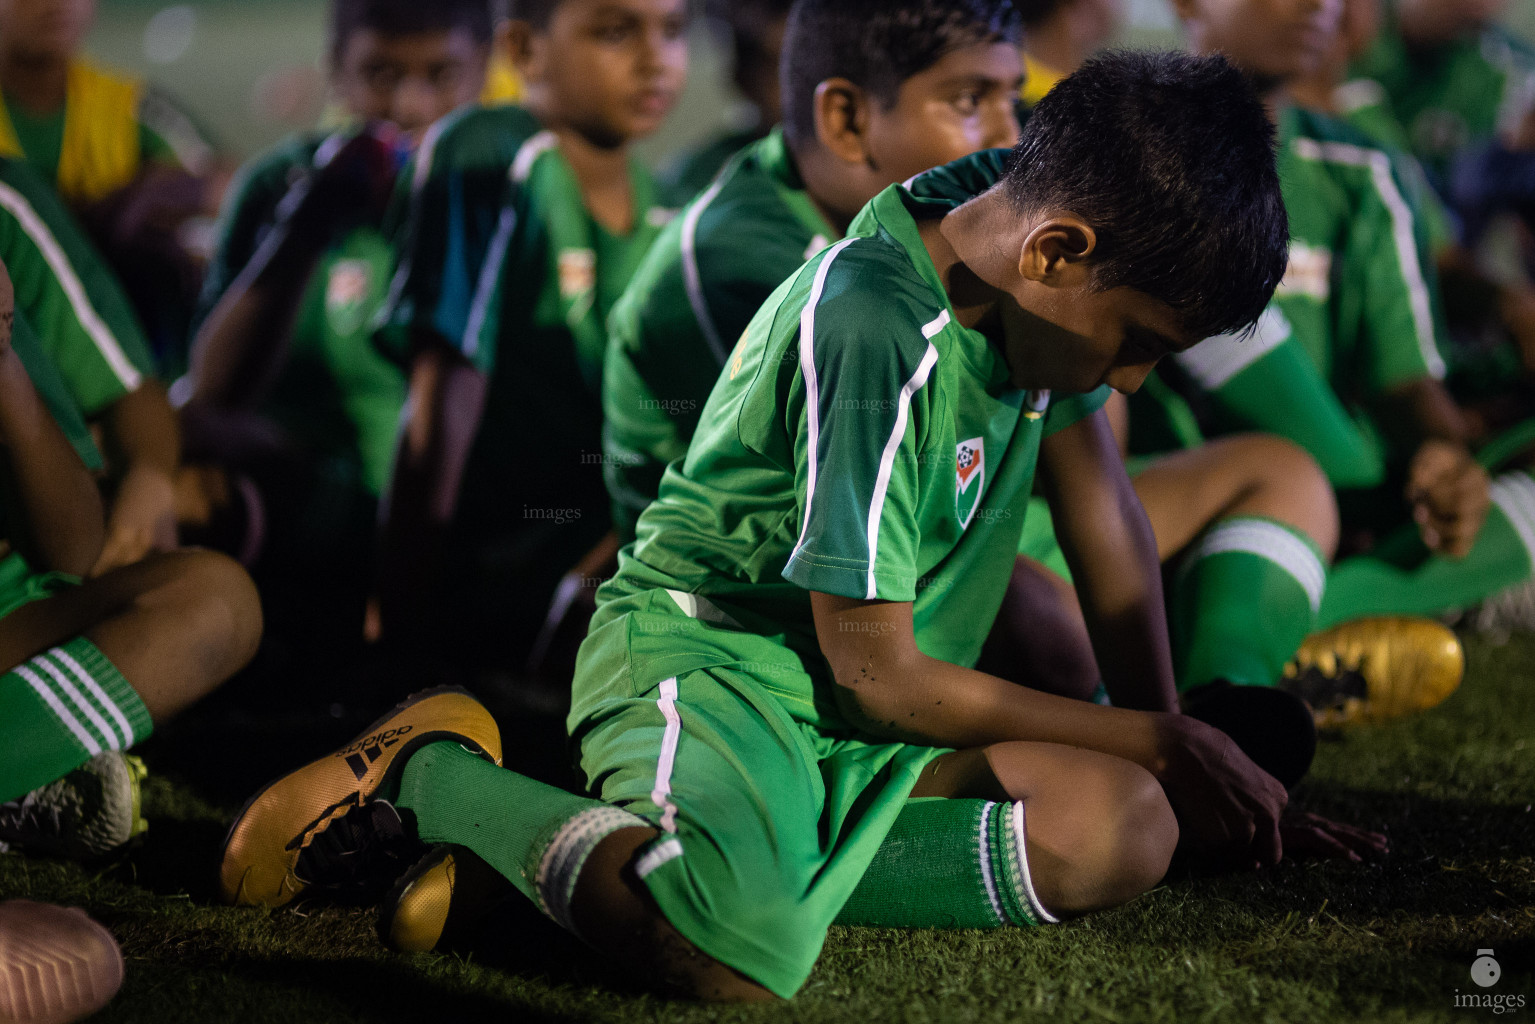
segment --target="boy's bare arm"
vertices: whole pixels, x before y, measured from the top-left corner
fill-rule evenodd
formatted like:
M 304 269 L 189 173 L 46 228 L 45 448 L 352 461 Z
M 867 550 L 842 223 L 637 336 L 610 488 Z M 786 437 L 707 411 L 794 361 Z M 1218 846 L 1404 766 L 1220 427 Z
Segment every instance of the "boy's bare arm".
M 93 573 L 97 574 L 138 560 L 151 551 L 172 549 L 177 543 L 174 477 L 180 463 L 180 429 L 163 385 L 152 379 L 146 379 L 139 388 L 117 400 L 105 411 L 106 439 L 112 460 L 122 467 L 118 490 L 108 515 L 106 543 Z
M 1185 844 L 1208 857 L 1273 864 L 1280 856 L 1278 820 L 1287 798 L 1282 786 L 1251 762 L 1222 732 L 1182 715 L 1104 707 L 1047 694 L 924 655 L 915 644 L 911 604 L 860 600 L 812 591 L 811 600 L 820 646 L 833 672 L 839 705 L 853 726 L 874 736 L 915 743 L 970 748 L 1008 741 L 1058 742 L 1125 758 L 1150 770 L 1162 783 L 1179 818 Z
M 323 251 L 322 240 L 280 227 L 272 232 L 204 320 L 192 344 L 190 376 L 193 386 L 187 407 L 249 412 L 261 403 L 287 358 L 294 324 L 308 284 Z
M 4 446 L 7 506 L 13 513 L 9 518 L 10 541 L 36 570 L 84 575 L 95 561 L 103 543 L 104 523 L 100 495 L 92 477 L 35 390 L 25 368 L 9 342 L 13 318 L 8 277 L 3 284 L 3 307 L 0 311 L 0 441 Z
M 260 404 L 287 359 L 293 328 L 309 283 L 326 249 L 347 227 L 379 217 L 394 173 L 385 144 L 369 132 L 361 132 L 332 151 L 322 148 L 318 166 L 291 188 L 275 209 L 275 225 L 205 319 L 193 343 L 189 406 L 231 411 L 250 411 Z
M 447 528 L 454 517 L 465 467 L 483 414 L 488 379 L 461 355 L 443 345 L 433 343 L 420 346 L 411 366 L 408 398 L 402 413 L 400 436 L 388 497 L 380 503 L 380 543 L 378 577 L 378 598 L 382 635 L 396 637 L 417 631 L 426 621 L 440 586 L 442 548 Z
M 1178 709 L 1155 536 L 1127 474 L 1107 415 L 1102 410 L 1044 439 L 1040 452 L 1040 479 L 1052 510 L 1057 537 L 1071 568 L 1104 684 L 1116 707 L 1175 713 Z

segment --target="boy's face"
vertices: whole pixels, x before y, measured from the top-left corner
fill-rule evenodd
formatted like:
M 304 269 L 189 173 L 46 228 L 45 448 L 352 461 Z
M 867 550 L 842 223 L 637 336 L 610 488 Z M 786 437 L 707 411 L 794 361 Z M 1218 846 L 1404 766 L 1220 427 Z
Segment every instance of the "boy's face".
M 485 78 L 488 46 L 477 43 L 466 30 L 386 35 L 365 27 L 353 32 L 341 45 L 334 71 L 334 87 L 348 114 L 359 119 L 393 122 L 414 145 L 428 126 L 457 107 L 478 99 Z
M 1326 54 L 1338 30 L 1343 0 L 1175 0 L 1176 9 L 1183 20 L 1193 49 L 1203 53 L 1220 52 L 1258 80 L 1280 83 L 1314 72 Z
M 1502 14 L 1508 6 L 1507 0 L 1402 0 L 1402 18 L 1412 22 L 1415 37 L 1424 41 L 1450 41 L 1484 27 Z
M 895 105 L 886 110 L 878 101 L 869 104 L 865 164 L 880 180 L 870 198 L 888 184 L 903 181 L 927 169 L 953 161 L 983 149 L 1016 145 L 1020 133 L 1013 104 L 1023 79 L 1023 61 L 1018 48 L 1006 43 L 983 43 L 952 51 L 931 67 L 908 78 L 900 88 Z
M 96 8 L 95 0 L 0 0 L 0 38 L 11 49 L 34 56 L 65 57 L 73 55 L 79 48 L 94 19 Z
M 513 32 L 513 57 L 528 86 L 539 95 L 546 117 L 576 130 L 601 146 L 619 146 L 657 130 L 673 106 L 684 83 L 688 61 L 687 32 L 687 0 L 564 0 L 554 11 L 544 32 L 525 32 L 521 46 Z
M 1022 388 L 1088 392 L 1105 383 L 1124 394 L 1134 393 L 1162 357 L 1191 347 L 1198 339 L 1185 336 L 1173 310 L 1163 302 L 1137 290 L 1125 287 L 1097 291 L 1083 285 L 1051 288 L 1026 280 L 1010 299 L 1004 298 L 1000 308 L 1007 362 L 1013 369 L 1013 385 Z

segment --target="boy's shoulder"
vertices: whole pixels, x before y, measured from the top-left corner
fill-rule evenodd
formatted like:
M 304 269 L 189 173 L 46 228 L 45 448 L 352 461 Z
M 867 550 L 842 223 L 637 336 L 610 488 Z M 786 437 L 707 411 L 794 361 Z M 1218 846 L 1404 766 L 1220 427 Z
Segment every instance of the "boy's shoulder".
M 774 276 L 776 284 L 835 237 L 833 230 L 820 219 L 796 174 L 785 170 L 781 141 L 771 136 L 748 146 L 728 162 L 707 189 L 681 210 L 676 219 L 680 245 L 696 253 L 699 271 L 707 275 L 725 265 L 753 276 Z M 782 258 L 785 247 L 792 251 L 793 265 L 785 265 Z M 808 253 L 805 247 L 819 239 Z M 791 204 L 798 202 L 801 208 L 798 212 Z
M 522 107 L 511 105 L 488 107 L 475 105 L 462 108 L 446 116 L 429 129 L 416 156 L 416 176 L 418 180 L 436 174 L 488 170 L 501 173 L 512 171 L 520 156 L 524 158 L 531 142 L 537 145 L 545 140 L 552 146 L 553 139 L 534 116 Z
M 299 176 L 313 166 L 316 154 L 331 133 L 316 130 L 292 134 L 246 160 L 239 168 L 232 188 L 236 193 L 247 188 L 265 186 L 285 189 L 295 183 Z

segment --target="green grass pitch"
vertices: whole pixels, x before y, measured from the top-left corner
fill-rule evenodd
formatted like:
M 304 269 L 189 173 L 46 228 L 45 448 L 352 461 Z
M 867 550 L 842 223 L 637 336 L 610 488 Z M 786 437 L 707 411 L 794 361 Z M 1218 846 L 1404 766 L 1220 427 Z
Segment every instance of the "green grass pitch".
M 1301 806 L 1388 832 L 1393 850 L 1385 861 L 1362 866 L 1286 862 L 1264 873 L 1215 878 L 1181 873 L 1127 907 L 1050 929 L 936 933 L 834 928 L 813 976 L 795 1000 L 774 1006 L 724 1009 L 667 1001 L 649 994 L 527 908 L 511 907 L 470 954 L 397 956 L 378 944 L 372 910 L 327 908 L 272 913 L 219 907 L 209 897 L 213 860 L 224 824 L 238 803 L 184 781 L 211 776 L 177 768 L 176 734 L 152 741 L 145 760 L 174 766 L 153 776 L 145 796 L 152 827 L 143 844 L 111 864 L 89 868 L 11 855 L 0 856 L 0 897 L 20 896 L 82 906 L 116 932 L 129 962 L 124 989 L 98 1021 L 172 1022 L 571 1021 L 1080 1021 L 1257 1022 L 1517 1020 L 1535 1015 L 1535 639 L 1517 635 L 1504 645 L 1468 636 L 1468 680 L 1447 703 L 1426 715 L 1323 742 L 1314 772 L 1296 797 Z M 1525 1007 L 1513 1015 L 1455 1006 L 1458 992 L 1523 994 Z M 1479 990 L 1468 974 L 1477 949 L 1493 948 L 1504 972 L 1495 989 Z M 268 734 L 248 723 L 239 729 L 257 749 Z M 508 762 L 515 767 L 519 749 L 508 742 Z

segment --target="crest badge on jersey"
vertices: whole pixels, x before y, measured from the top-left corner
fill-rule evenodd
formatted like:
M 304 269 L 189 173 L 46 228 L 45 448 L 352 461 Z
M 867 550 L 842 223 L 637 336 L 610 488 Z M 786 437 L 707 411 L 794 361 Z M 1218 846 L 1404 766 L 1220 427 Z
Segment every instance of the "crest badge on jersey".
M 956 447 L 956 514 L 962 529 L 967 527 L 979 505 L 984 486 L 984 438 L 976 437 L 959 443 Z
M 566 301 L 573 301 L 594 288 L 596 281 L 596 255 L 592 249 L 581 248 L 563 249 L 558 256 L 558 278 L 561 297 Z
M 358 259 L 345 259 L 335 263 L 330 270 L 326 284 L 325 302 L 326 314 L 333 330 L 340 334 L 350 334 L 358 329 L 368 311 L 371 283 L 368 263 Z

